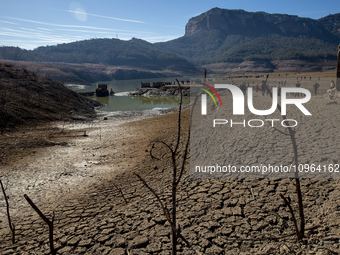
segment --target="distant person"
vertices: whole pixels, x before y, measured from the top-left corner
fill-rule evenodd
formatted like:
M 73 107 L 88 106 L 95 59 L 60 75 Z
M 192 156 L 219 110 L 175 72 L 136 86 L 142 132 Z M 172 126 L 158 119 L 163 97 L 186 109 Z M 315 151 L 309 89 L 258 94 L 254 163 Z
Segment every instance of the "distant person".
M 315 97 L 317 95 L 317 91 L 320 86 L 316 81 L 315 84 L 313 86 L 315 94 Z
M 298 82 L 300 81 L 297 81 L 296 86 L 298 88 L 302 85 Z M 295 98 L 296 96 L 299 97 L 300 95 L 300 93 L 295 93 Z
M 335 88 L 335 84 L 333 80 L 332 80 L 330 85 L 330 89 L 334 89 Z
M 256 92 L 258 92 L 258 84 L 257 82 L 255 86 Z
M 265 81 L 262 81 L 261 88 L 262 96 L 264 96 L 266 90 L 266 86 Z
M 269 94 L 270 90 L 270 86 L 271 85 L 267 84 L 267 96 Z

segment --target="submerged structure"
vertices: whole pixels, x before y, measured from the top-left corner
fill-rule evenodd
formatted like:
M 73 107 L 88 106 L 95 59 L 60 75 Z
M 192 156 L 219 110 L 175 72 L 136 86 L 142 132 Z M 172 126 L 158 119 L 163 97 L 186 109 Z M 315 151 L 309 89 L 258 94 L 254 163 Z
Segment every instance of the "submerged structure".
M 95 93 L 96 97 L 105 97 L 109 96 L 109 92 L 107 88 L 107 84 L 97 84 L 97 88 L 95 89 Z
M 145 83 L 141 82 L 141 88 L 150 88 L 150 83 Z

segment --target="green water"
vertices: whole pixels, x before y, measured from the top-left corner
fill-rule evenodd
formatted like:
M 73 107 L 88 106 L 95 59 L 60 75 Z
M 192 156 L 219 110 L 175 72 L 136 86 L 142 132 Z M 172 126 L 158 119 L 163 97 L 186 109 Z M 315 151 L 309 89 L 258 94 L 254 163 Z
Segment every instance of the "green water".
M 152 86 L 152 82 L 162 81 L 163 82 L 176 82 L 176 78 L 154 78 L 152 79 L 142 79 L 124 80 L 104 81 L 100 81 L 90 84 L 92 85 L 87 86 L 86 85 L 84 89 L 75 89 L 76 92 L 85 92 L 94 91 L 98 83 L 104 83 L 108 85 L 108 89 L 110 92 L 111 88 L 116 93 L 130 91 L 134 91 L 138 88 L 141 88 L 141 82 L 150 83 Z M 190 77 L 179 77 L 178 80 L 181 81 L 190 81 Z
M 173 108 L 178 107 L 180 101 L 180 97 L 166 97 L 154 96 L 150 97 L 136 96 L 115 96 L 101 97 L 89 97 L 106 105 L 98 109 L 104 111 L 118 111 L 135 110 L 158 109 L 162 109 Z M 89 86 L 87 86 L 83 89 L 75 89 L 76 92 L 85 92 L 94 91 L 98 83 L 107 83 L 109 92 L 111 89 L 116 93 L 126 92 L 129 91 L 133 91 L 141 87 L 141 82 L 149 82 L 152 86 L 152 82 L 162 81 L 163 82 L 174 82 L 177 80 L 174 78 L 157 78 L 155 79 L 142 79 L 128 80 L 106 81 L 102 81 L 94 83 Z M 181 77 L 177 79 L 180 81 L 186 81 L 190 80 L 190 77 Z M 190 104 L 190 99 L 188 98 L 183 98 L 183 104 Z
M 178 107 L 180 101 L 180 97 L 164 97 L 154 96 L 150 97 L 136 96 L 110 96 L 106 97 L 92 97 L 93 99 L 107 105 L 98 109 L 104 111 L 118 111 L 135 110 L 158 109 L 165 109 Z M 190 98 L 183 98 L 183 105 L 186 105 L 190 103 Z

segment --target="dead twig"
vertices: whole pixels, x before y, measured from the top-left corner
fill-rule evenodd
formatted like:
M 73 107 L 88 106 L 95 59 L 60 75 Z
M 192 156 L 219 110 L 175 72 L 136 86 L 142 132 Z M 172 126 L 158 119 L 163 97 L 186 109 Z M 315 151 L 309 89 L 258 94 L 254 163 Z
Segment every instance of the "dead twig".
M 124 195 L 124 193 L 123 193 L 121 188 L 115 184 L 113 182 L 113 184 L 118 191 L 120 193 L 124 200 L 127 205 L 128 203 L 128 202 Z
M 145 187 L 149 189 L 151 193 L 155 196 L 160 205 L 162 209 L 164 214 L 166 217 L 168 221 L 172 228 L 173 226 L 171 219 L 170 213 L 167 208 L 162 201 L 155 191 L 151 188 L 141 176 L 136 173 L 133 174 L 138 177 L 140 181 L 144 184 Z
M 293 207 L 292 209 L 291 205 L 287 199 L 281 194 L 280 195 L 282 199 L 283 199 L 285 203 L 288 207 L 292 216 L 292 220 L 293 220 L 296 232 L 297 239 L 300 235 L 299 230 L 298 228 L 296 219 L 294 214 Z
M 46 223 L 49 227 L 49 235 L 50 247 L 51 253 L 52 255 L 56 255 L 56 252 L 54 248 L 53 239 L 53 226 L 54 218 L 55 216 L 53 211 L 52 221 L 49 220 L 40 210 L 26 194 L 24 194 L 24 196 L 27 201 L 31 206 L 38 214 Z
M 12 235 L 12 242 L 14 245 L 15 241 L 15 226 L 11 221 L 11 219 L 9 209 L 9 205 L 8 198 L 7 196 L 2 182 L 0 178 L 0 182 L 2 190 L 5 200 L 6 204 L 7 216 L 9 225 Z
M 298 230 L 297 235 L 297 240 L 301 240 L 304 236 L 305 228 L 305 221 L 304 214 L 302 197 L 301 186 L 298 171 L 295 171 L 295 184 L 298 200 L 299 209 L 300 223 L 300 230 Z M 295 136 L 295 130 L 292 129 L 289 124 L 288 124 L 287 128 L 289 133 L 290 138 L 292 143 L 294 155 L 294 162 L 297 169 L 298 166 L 298 154 L 296 141 Z M 269 94 L 272 99 L 272 93 L 269 89 L 268 86 L 265 86 L 267 91 Z M 277 108 L 280 112 L 281 114 L 281 107 L 277 102 Z M 293 211 L 290 211 L 293 219 L 295 218 L 294 213 Z M 281 115 L 283 120 L 287 120 L 285 115 Z M 266 84 L 269 76 L 268 74 L 265 82 Z

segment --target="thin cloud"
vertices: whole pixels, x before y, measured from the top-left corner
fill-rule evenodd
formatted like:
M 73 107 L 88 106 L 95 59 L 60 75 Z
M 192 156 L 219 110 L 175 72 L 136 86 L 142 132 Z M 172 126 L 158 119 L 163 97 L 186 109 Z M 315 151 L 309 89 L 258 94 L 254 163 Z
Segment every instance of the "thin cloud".
M 39 33 L 43 32 L 50 33 L 50 31 L 42 31 L 38 29 L 33 29 L 21 27 L 19 27 L 19 29 L 27 31 L 39 32 Z
M 68 31 L 79 32 L 83 32 L 98 33 L 113 33 L 111 32 L 120 33 L 125 33 L 134 34 L 138 33 L 151 34 L 157 34 L 152 32 L 137 31 L 129 30 L 115 29 L 111 29 L 108 31 L 103 31 L 91 30 L 93 31 L 80 29 L 75 29 L 69 28 L 71 29 L 65 28 L 58 28 L 54 30 L 63 31 Z
M 24 30 L 9 29 L 3 28 L 4 29 L 0 29 L 0 35 L 15 37 L 21 38 L 25 38 L 30 39 L 39 40 L 42 42 L 60 43 L 61 42 L 65 43 L 66 42 L 70 42 L 74 40 L 78 40 L 83 38 L 86 39 L 86 37 L 82 36 L 72 36 L 66 35 L 68 36 L 58 35 L 53 35 L 51 34 L 47 35 L 40 32 L 36 32 L 32 31 Z
M 134 20 L 124 19 L 113 17 L 106 16 L 94 14 L 89 13 L 85 12 L 76 11 L 68 10 L 64 10 L 67 12 L 79 14 L 85 14 L 91 16 L 103 18 L 115 20 L 129 22 L 140 23 L 144 23 L 146 22 Z
M 34 23 L 37 24 L 53 26 L 62 27 L 78 28 L 97 29 L 101 30 L 116 31 L 113 29 L 105 28 L 89 26 L 85 26 L 69 25 L 56 24 L 54 23 L 43 22 L 32 20 L 23 19 L 11 17 L 5 17 L 9 19 L 16 20 L 26 22 Z
M 19 33 L 11 32 L 1 32 L 0 30 L 0 35 L 2 35 L 14 37 L 32 39 L 39 39 L 39 42 L 69 42 L 73 40 L 69 38 L 63 38 L 59 36 L 58 37 L 54 36 L 49 37 L 41 35 L 40 36 L 38 35 L 26 34 L 18 32 Z
M 0 20 L 0 22 L 6 23 L 9 24 L 17 25 L 17 23 L 15 23 L 7 21 Z
M 88 30 L 72 29 L 55 29 L 59 31 L 74 32 L 88 33 L 97 34 L 105 34 L 109 35 L 115 33 L 113 34 L 117 34 L 122 35 L 122 34 L 127 35 L 131 35 L 136 36 L 136 32 L 132 32 L 126 31 L 128 32 L 122 32 L 118 30 L 116 31 L 92 31 Z
M 25 19 L 10 17 L 6 17 L 6 18 L 20 21 L 33 23 L 36 24 L 52 26 L 58 27 L 69 28 L 91 29 L 96 30 L 111 31 L 115 32 L 119 31 L 123 32 L 136 33 L 155 34 L 157 33 L 142 31 L 134 31 L 128 30 L 114 29 L 99 27 L 87 26 L 71 25 L 67 25 L 51 23 L 38 21 Z
M 43 28 L 37 27 L 37 29 L 47 31 L 52 31 L 54 30 Z
M 92 33 L 96 33 L 105 34 L 115 32 L 113 31 L 96 31 L 90 30 L 74 29 L 68 29 L 58 28 L 54 30 L 61 31 L 76 32 L 81 32 Z

